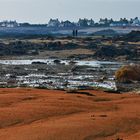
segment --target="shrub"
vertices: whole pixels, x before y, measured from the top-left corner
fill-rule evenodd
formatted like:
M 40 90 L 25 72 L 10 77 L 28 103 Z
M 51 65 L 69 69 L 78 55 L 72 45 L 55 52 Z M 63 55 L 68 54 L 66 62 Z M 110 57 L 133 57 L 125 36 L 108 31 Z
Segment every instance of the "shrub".
M 129 66 L 124 66 L 118 70 L 115 74 L 116 80 L 119 82 L 128 83 L 129 82 L 136 81 L 140 81 L 140 65 L 127 65 Z

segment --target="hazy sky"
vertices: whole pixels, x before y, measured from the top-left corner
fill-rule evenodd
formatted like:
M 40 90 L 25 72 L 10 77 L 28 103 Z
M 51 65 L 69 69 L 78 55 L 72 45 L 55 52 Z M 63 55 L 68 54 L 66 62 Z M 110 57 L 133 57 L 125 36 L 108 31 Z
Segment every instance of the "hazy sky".
M 125 17 L 127 18 L 139 16 L 140 10 L 140 0 L 0 0 L 0 20 L 4 20 L 4 19 L 8 20 L 10 19 L 14 20 L 14 19 L 20 22 L 27 21 L 27 22 L 36 23 L 47 23 L 50 18 L 59 18 L 60 20 L 64 20 L 68 19 L 72 21 L 77 21 L 79 17 L 80 18 L 86 17 L 87 18 L 92 18 L 97 21 L 100 18 L 108 17 L 109 18 L 119 19 L 121 17 Z

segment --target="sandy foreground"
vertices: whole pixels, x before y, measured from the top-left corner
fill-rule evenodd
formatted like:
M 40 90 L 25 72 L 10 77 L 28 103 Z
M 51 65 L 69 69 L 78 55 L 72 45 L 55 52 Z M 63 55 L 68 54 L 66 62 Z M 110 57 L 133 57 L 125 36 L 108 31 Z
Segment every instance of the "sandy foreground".
M 125 140 L 140 140 L 140 95 L 132 94 L 116 94 L 106 93 L 99 91 L 81 91 L 84 92 L 88 92 L 94 96 L 90 96 L 81 94 L 69 94 L 64 91 L 43 90 L 35 89 L 0 89 L 0 140 L 115 140 L 118 138 Z

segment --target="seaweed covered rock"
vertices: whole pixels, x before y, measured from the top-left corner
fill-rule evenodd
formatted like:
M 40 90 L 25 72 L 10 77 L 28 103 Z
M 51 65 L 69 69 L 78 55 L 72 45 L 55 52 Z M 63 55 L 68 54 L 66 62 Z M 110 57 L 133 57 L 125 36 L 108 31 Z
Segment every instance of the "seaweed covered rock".
M 140 87 L 140 65 L 127 65 L 129 66 L 124 66 L 117 71 L 115 75 L 116 77 L 116 84 L 117 90 L 122 92 L 123 90 L 123 92 L 138 91 Z
M 118 70 L 115 74 L 115 75 L 117 82 L 128 83 L 135 81 L 140 81 L 140 65 L 127 65 L 129 66 L 124 66 Z
M 124 40 L 129 41 L 136 42 L 140 40 L 140 31 L 133 31 L 131 32 L 124 37 Z
M 114 46 L 103 46 L 99 48 L 94 55 L 95 57 L 104 58 L 111 58 L 117 56 L 118 51 L 116 47 Z
M 129 57 L 132 58 L 136 53 L 136 52 L 131 50 L 131 49 L 127 47 L 123 47 L 109 46 L 103 46 L 101 47 L 95 52 L 94 57 L 102 59 L 104 58 L 107 59 L 113 59 L 121 56 L 125 56 L 126 58 L 126 55 L 129 59 Z

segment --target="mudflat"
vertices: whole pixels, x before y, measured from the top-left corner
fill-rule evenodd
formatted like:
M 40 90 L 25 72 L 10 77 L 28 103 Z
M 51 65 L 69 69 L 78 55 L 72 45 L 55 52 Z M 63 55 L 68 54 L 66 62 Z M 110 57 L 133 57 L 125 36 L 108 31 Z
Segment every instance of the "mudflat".
M 139 109 L 140 101 L 140 96 L 136 94 L 131 93 L 119 94 L 111 93 L 107 93 L 100 91 L 89 90 L 76 92 L 77 93 L 68 93 L 65 91 L 50 90 L 36 89 L 20 88 L 10 89 L 4 88 L 0 90 L 0 140 L 115 140 L 119 139 L 128 140 L 140 140 L 140 107 Z

